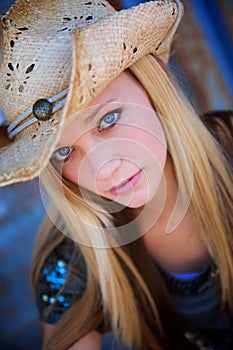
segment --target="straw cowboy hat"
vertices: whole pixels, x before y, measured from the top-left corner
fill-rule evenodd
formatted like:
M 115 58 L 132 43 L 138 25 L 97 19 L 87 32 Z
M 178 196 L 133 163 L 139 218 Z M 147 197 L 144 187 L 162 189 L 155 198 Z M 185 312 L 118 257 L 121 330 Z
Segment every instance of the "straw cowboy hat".
M 159 57 L 167 64 L 171 43 L 182 14 L 182 4 L 177 0 L 169 0 L 148 2 L 126 10 L 117 11 L 104 0 L 17 0 L 7 14 L 1 18 L 0 36 L 1 40 L 0 95 L 0 104 L 6 120 L 7 128 L 1 127 L 0 142 L 0 186 L 35 178 L 49 161 L 60 135 L 64 118 L 63 112 L 65 103 L 66 117 L 84 108 L 106 87 L 109 82 L 145 54 L 151 53 Z

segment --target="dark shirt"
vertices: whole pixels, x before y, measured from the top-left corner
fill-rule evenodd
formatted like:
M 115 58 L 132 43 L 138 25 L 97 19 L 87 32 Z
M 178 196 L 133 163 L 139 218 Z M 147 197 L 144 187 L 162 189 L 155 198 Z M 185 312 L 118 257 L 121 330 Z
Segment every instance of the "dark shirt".
M 213 350 L 229 350 L 233 348 L 233 330 L 227 317 L 220 307 L 220 297 L 211 278 L 211 269 L 207 269 L 195 277 L 183 280 L 170 275 L 163 271 L 164 278 L 171 292 L 175 307 L 200 334 L 209 339 Z M 55 248 L 45 261 L 40 273 L 38 282 L 37 305 L 39 312 L 41 322 L 43 322 L 54 325 L 76 300 L 82 296 L 86 287 L 86 269 L 84 259 L 78 247 L 70 239 L 65 238 L 61 244 Z M 103 342 L 112 341 L 113 336 L 111 333 L 107 333 Z M 118 349 L 116 344 L 114 349 Z M 211 340 L 217 337 L 217 339 Z

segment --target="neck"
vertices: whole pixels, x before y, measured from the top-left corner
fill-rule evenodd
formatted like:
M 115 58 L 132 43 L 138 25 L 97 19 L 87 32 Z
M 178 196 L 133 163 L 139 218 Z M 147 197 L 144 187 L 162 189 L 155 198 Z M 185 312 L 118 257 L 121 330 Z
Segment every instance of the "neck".
M 172 212 L 176 202 L 178 190 L 177 182 L 174 173 L 174 169 L 170 155 L 167 159 L 164 171 L 164 176 L 160 183 L 156 194 L 151 201 L 147 203 L 144 207 L 140 208 L 132 209 L 134 218 L 140 216 L 139 224 L 142 232 L 145 233 L 152 227 L 156 226 L 160 230 L 162 226 L 164 230 L 168 223 Z M 180 209 L 182 203 L 178 203 Z
M 171 273 L 186 273 L 199 271 L 206 267 L 209 262 L 209 255 L 201 240 L 196 226 L 186 206 L 179 196 L 178 186 L 172 161 L 168 156 L 164 171 L 164 178 L 160 185 L 155 197 L 140 211 L 141 220 L 139 221 L 140 225 L 140 229 L 144 233 L 143 240 L 146 247 L 151 256 L 165 269 Z

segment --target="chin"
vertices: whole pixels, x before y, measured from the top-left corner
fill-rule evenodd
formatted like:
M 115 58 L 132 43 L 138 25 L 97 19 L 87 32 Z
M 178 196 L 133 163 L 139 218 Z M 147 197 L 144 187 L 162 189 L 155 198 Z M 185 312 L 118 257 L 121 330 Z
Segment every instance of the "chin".
M 144 207 L 150 200 L 150 198 L 148 197 L 142 196 L 138 196 L 134 195 L 130 198 L 125 199 L 121 198 L 119 198 L 115 201 L 118 203 L 126 207 L 133 209 L 138 209 Z

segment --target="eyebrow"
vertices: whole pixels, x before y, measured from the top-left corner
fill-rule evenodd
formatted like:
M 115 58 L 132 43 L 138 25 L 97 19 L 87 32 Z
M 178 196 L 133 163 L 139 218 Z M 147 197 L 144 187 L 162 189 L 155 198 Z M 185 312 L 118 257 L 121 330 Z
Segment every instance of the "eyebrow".
M 93 112 L 85 119 L 85 124 L 91 123 L 90 122 L 96 115 L 100 110 L 108 104 L 112 102 L 117 100 L 116 98 L 112 98 L 101 104 L 97 105 Z

